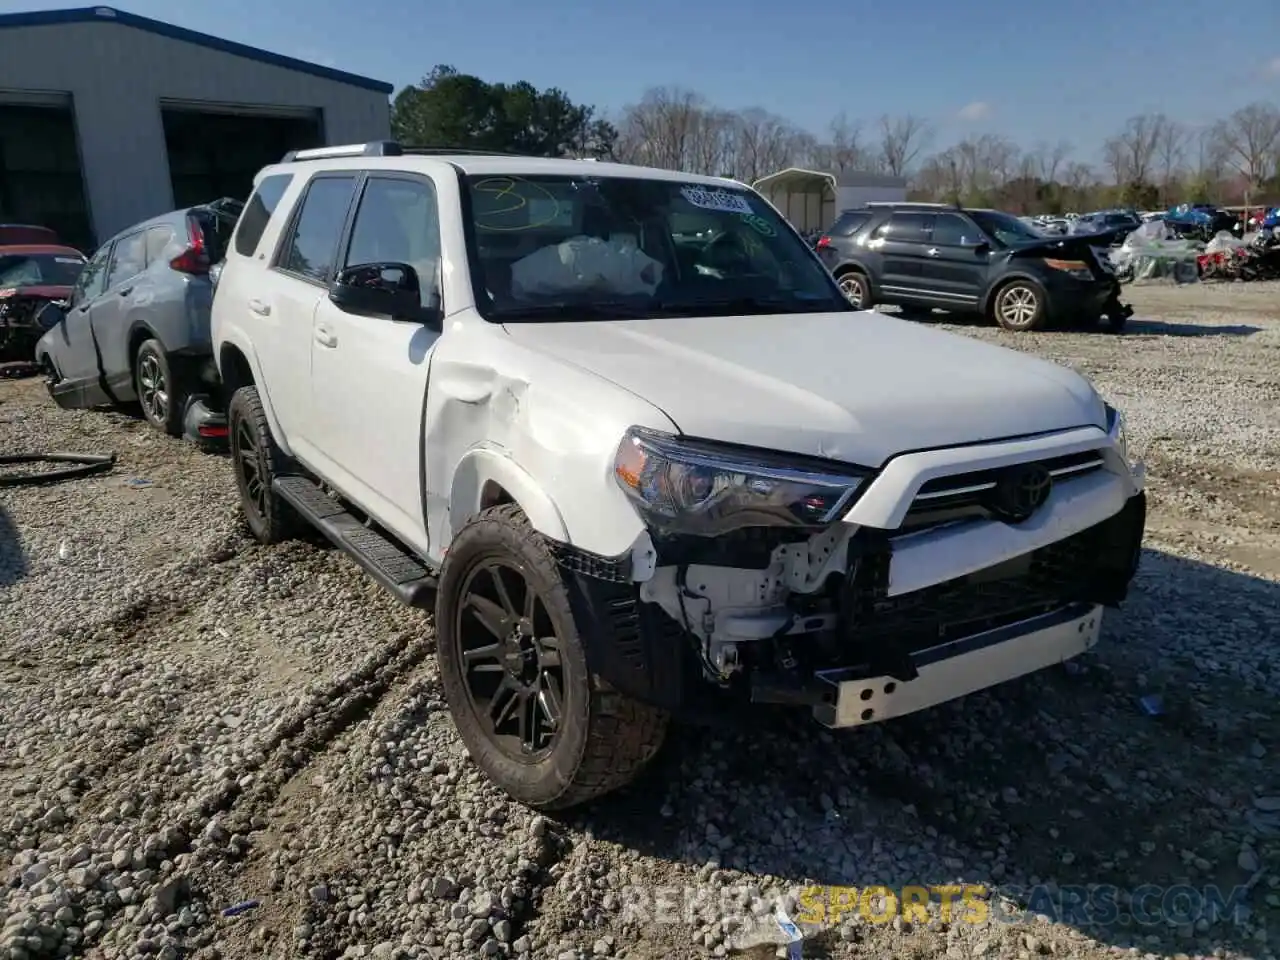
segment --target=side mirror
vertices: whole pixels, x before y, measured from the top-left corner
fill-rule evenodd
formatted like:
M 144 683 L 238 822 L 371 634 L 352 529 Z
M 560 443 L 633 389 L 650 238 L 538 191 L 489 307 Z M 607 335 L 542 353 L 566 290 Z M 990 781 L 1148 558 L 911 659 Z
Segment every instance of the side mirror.
M 35 316 L 36 324 L 42 331 L 46 332 L 54 328 L 66 318 L 67 301 L 48 301 L 40 307 Z
M 419 277 L 414 268 L 406 263 L 380 262 L 351 266 L 339 272 L 329 287 L 329 299 L 341 309 L 347 312 L 385 317 L 394 320 L 427 324 L 435 322 L 439 315 L 439 299 L 432 288 L 427 299 L 428 305 L 424 306 Z
M 990 252 L 991 248 L 990 244 L 985 241 L 979 241 L 971 246 L 972 251 L 977 255 L 984 255 Z

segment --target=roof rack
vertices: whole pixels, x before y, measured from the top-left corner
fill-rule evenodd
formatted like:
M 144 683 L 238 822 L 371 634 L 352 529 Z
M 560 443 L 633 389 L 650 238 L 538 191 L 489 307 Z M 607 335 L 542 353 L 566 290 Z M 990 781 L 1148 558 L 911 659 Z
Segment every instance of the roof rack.
M 399 143 L 389 140 L 357 144 L 337 145 L 288 151 L 282 159 L 280 163 L 289 163 L 306 160 L 369 156 L 401 156 L 403 151 Z
M 943 209 L 955 209 L 956 207 L 952 204 L 929 202 L 899 201 L 866 201 L 865 205 L 869 207 L 913 207 Z
M 393 139 L 363 143 L 320 147 L 289 151 L 280 162 L 289 163 L 308 160 L 356 157 L 392 157 L 409 155 L 428 156 L 451 155 L 513 157 L 527 158 L 532 155 L 499 151 L 447 146 L 404 146 Z

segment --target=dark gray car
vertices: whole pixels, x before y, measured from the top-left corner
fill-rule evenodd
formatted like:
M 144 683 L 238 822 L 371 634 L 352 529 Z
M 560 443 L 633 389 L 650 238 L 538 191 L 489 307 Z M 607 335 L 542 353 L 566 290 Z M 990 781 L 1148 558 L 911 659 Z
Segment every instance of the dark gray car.
M 49 317 L 47 331 L 36 345 L 36 359 L 47 375 L 51 394 L 61 407 L 72 408 L 137 401 L 148 422 L 174 436 L 182 434 L 188 399 L 214 390 L 217 381 L 210 348 L 210 310 L 214 286 L 210 269 L 222 259 L 223 249 L 243 205 L 237 201 L 221 201 L 167 213 L 126 229 L 103 244 L 88 261 L 63 309 Z

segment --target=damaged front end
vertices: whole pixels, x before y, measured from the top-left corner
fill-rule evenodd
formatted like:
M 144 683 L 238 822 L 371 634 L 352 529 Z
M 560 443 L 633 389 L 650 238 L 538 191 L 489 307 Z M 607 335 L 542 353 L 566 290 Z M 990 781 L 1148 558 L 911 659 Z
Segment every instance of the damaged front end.
M 28 363 L 34 361 L 36 345 L 48 328 L 41 320 L 51 314 L 46 308 L 60 303 L 65 291 L 54 294 L 27 291 L 20 287 L 7 290 L 0 290 L 0 363 Z
M 621 692 L 676 712 L 699 712 L 709 686 L 735 700 L 809 707 L 820 722 L 833 728 L 875 722 L 948 700 L 1077 655 L 1097 642 L 1103 607 L 1120 604 L 1136 571 L 1145 521 L 1145 495 L 1121 475 L 1129 464 L 1113 450 L 1083 450 L 995 471 L 959 473 L 919 485 L 901 522 L 889 529 L 847 522 L 850 506 L 883 477 L 822 462 L 803 463 L 632 432 L 618 454 L 618 481 L 647 521 L 650 540 L 629 557 L 608 560 L 563 547 L 562 562 L 573 573 L 571 594 L 593 671 Z M 1045 476 L 1054 488 L 1034 516 L 1012 516 L 1002 500 L 1006 476 Z

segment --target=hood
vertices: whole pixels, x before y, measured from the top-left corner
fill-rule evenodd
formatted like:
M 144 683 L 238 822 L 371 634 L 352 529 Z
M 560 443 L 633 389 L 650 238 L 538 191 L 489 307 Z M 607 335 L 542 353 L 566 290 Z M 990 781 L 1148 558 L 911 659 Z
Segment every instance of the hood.
M 898 453 L 1104 424 L 1103 404 L 1090 384 L 1067 368 L 1018 352 L 872 312 L 825 314 L 640 319 L 636 320 L 507 324 L 507 333 L 522 344 L 589 371 L 654 404 L 687 435 L 877 467 Z
M 72 286 L 23 285 L 15 287 L 0 287 L 0 300 L 12 297 L 22 297 L 39 298 L 53 300 L 67 299 L 72 293 Z

